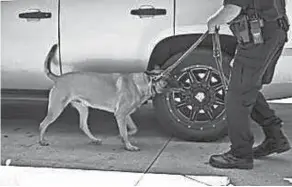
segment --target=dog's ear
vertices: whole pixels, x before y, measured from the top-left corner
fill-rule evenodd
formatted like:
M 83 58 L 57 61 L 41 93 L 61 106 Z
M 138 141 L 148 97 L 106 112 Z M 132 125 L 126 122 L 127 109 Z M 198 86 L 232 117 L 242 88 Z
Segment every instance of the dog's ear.
M 167 84 L 167 87 L 170 88 L 183 88 L 184 87 L 182 83 L 176 80 L 173 76 L 169 76 L 166 80 Z
M 163 70 L 159 67 L 161 66 L 156 65 L 153 67 L 155 68 L 149 71 L 146 71 L 146 74 L 151 75 L 157 75 L 161 73 Z
M 175 79 L 175 78 L 171 76 L 169 77 L 165 80 L 167 82 L 167 86 L 166 86 L 164 91 L 167 92 L 183 92 L 185 91 L 185 87 L 184 87 L 183 83 L 180 82 Z

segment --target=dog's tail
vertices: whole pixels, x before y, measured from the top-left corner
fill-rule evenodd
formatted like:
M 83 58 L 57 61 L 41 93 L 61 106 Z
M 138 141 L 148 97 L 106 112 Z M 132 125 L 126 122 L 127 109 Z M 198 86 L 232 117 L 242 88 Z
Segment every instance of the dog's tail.
M 51 62 L 55 59 L 53 59 L 58 48 L 58 45 L 56 44 L 50 49 L 49 53 L 48 53 L 44 63 L 44 70 L 46 74 L 51 80 L 55 81 L 58 77 L 58 75 L 54 74 L 51 70 Z

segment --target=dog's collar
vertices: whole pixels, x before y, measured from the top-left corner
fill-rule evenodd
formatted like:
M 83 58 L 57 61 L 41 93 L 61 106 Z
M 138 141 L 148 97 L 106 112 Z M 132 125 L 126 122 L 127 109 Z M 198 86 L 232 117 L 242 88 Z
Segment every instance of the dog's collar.
M 155 87 L 153 83 L 153 79 L 151 77 L 150 79 L 150 84 L 151 96 L 155 96 L 157 93 L 156 87 Z
M 157 93 L 156 89 L 153 82 L 154 82 L 154 78 L 153 74 L 149 73 L 150 72 L 145 72 L 145 74 L 148 80 L 149 85 L 150 83 L 149 87 L 149 91 L 151 96 L 155 96 Z

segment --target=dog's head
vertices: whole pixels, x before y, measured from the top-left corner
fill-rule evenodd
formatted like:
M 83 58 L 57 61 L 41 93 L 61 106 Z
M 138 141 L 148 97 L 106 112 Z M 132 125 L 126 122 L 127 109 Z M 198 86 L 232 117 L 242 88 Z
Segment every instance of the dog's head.
M 166 80 L 162 79 L 156 80 L 154 80 L 154 77 L 160 74 L 163 71 L 160 69 L 155 69 L 150 71 L 149 72 L 148 70 L 147 75 L 149 79 L 149 87 L 151 87 L 153 95 L 155 93 L 163 93 L 168 84 Z
M 147 74 L 149 77 L 150 81 L 149 83 L 152 88 L 152 92 L 160 94 L 161 93 L 167 92 L 175 90 L 177 90 L 181 89 L 181 85 L 179 84 L 177 80 L 175 80 L 172 76 L 165 78 L 163 77 L 157 80 L 153 80 L 153 76 L 154 77 L 160 74 L 163 70 L 157 68 L 151 71 L 148 71 Z
M 157 81 L 152 81 L 151 84 L 153 85 L 151 85 L 154 92 L 159 94 L 165 92 L 167 88 L 168 82 L 165 80 L 161 79 Z

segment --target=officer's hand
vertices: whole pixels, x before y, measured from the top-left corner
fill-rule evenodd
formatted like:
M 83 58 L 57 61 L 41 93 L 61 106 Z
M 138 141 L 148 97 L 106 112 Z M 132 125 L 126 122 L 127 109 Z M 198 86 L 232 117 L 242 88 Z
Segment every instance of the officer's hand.
M 218 26 L 215 21 L 213 17 L 211 17 L 210 19 L 209 17 L 207 24 L 209 33 L 211 34 L 215 33 L 215 31 Z

